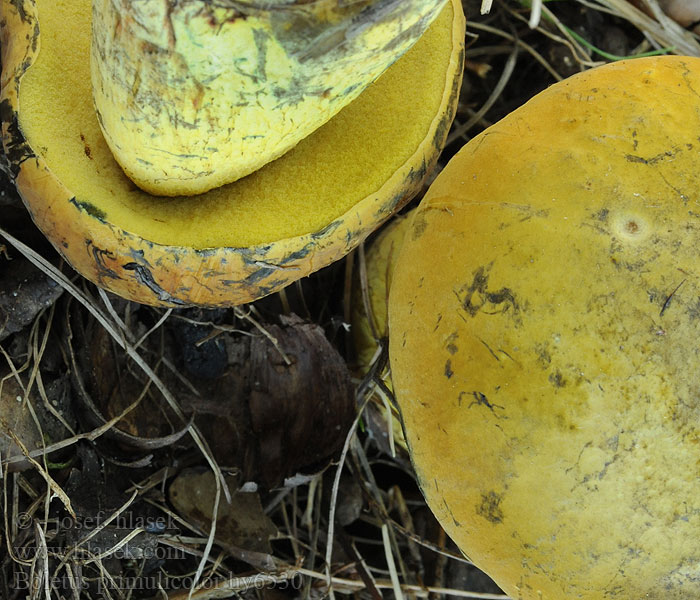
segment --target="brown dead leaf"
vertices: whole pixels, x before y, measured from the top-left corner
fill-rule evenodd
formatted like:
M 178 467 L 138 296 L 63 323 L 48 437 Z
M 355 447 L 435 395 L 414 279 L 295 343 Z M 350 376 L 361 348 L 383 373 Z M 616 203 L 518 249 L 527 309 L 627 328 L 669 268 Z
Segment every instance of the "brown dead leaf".
M 253 481 L 268 489 L 280 485 L 288 477 L 321 469 L 340 448 L 355 415 L 354 387 L 345 361 L 327 339 L 322 328 L 295 317 L 280 317 L 280 324 L 240 324 L 246 331 L 219 322 L 230 313 L 197 309 L 176 312 L 138 348 L 154 364 L 159 360 L 158 374 L 175 394 L 182 409 L 202 433 L 219 464 L 240 470 L 244 481 Z M 180 440 L 184 425 L 172 412 L 156 388 L 95 322 L 73 314 L 69 319 L 69 354 L 73 364 L 72 377 L 87 425 L 93 428 L 125 413 L 104 436 L 136 449 L 162 447 Z M 158 315 L 141 309 L 131 316 L 131 326 L 146 331 L 159 319 Z
M 135 559 L 152 558 L 157 555 L 158 534 L 163 533 L 167 525 L 166 519 L 155 511 L 152 506 L 138 500 L 135 493 L 128 494 L 121 489 L 129 476 L 128 470 L 104 463 L 92 446 L 83 443 L 76 445 L 76 457 L 65 484 L 65 490 L 72 500 L 75 511 L 74 519 L 61 519 L 66 544 L 76 555 L 85 556 L 101 555 L 106 559 Z
M 26 458 L 16 460 L 24 454 L 17 444 L 17 439 L 28 452 L 40 450 L 45 446 L 71 436 L 64 426 L 44 405 L 38 394 L 32 393 L 27 397 L 25 389 L 11 374 L 0 381 L 0 457 L 4 463 L 9 461 L 9 471 L 18 471 L 27 469 L 32 465 Z M 55 411 L 68 423 L 75 424 L 67 392 L 68 382 L 64 379 L 59 379 L 49 383 L 46 387 L 47 398 Z M 60 456 L 54 456 L 55 460 L 60 460 Z
M 4 253 L 0 253 L 0 341 L 29 325 L 40 311 L 52 305 L 62 293 L 62 288 L 47 275 L 39 270 L 23 257 L 15 257 L 10 261 Z
M 108 332 L 93 319 L 85 316 L 76 307 L 67 314 L 67 334 L 68 352 L 71 363 L 71 375 L 77 403 L 81 407 L 80 417 L 87 429 L 102 427 L 108 421 L 118 418 L 116 425 L 107 430 L 104 437 L 114 440 L 127 447 L 149 451 L 171 445 L 187 433 L 189 425 L 178 418 L 149 379 L 113 341 Z
M 239 467 L 244 481 L 254 481 L 269 489 L 282 484 L 285 479 L 299 472 L 311 472 L 325 467 L 331 457 L 339 451 L 355 416 L 354 389 L 346 363 L 337 351 L 328 341 L 321 327 L 293 317 L 281 317 L 280 325 L 272 324 L 264 325 L 265 333 L 245 336 L 224 334 L 229 366 L 220 378 L 199 387 L 200 397 L 189 396 L 189 407 L 196 415 L 195 422 L 210 443 L 213 453 L 222 464 Z
M 265 513 L 258 493 L 237 491 L 232 494 L 230 504 L 222 498 L 219 502 L 216 521 L 216 541 L 223 547 L 242 560 L 267 569 L 274 568 L 274 563 L 269 554 L 271 552 L 270 539 L 277 534 L 277 529 L 271 520 Z M 172 505 L 181 516 L 206 533 L 210 530 L 214 514 L 215 498 L 216 489 L 213 472 L 184 471 L 171 483 L 169 490 L 169 498 Z M 226 481 L 231 490 L 235 490 L 238 481 L 232 476 L 227 476 Z

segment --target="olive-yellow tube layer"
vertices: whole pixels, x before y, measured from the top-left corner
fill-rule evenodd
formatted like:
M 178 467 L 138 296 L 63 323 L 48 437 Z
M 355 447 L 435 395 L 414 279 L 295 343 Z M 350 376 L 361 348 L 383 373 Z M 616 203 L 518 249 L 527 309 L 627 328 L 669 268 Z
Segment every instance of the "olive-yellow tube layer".
M 354 101 L 284 156 L 242 179 L 194 197 L 157 197 L 140 190 L 125 176 L 104 141 L 93 106 L 90 79 L 90 0 L 0 0 L 0 37 L 2 52 L 2 87 L 0 94 L 3 145 L 17 188 L 38 227 L 78 272 L 109 291 L 142 303 L 171 306 L 230 306 L 253 301 L 342 258 L 421 189 L 441 150 L 454 115 L 462 73 L 464 34 L 464 18 L 459 0 L 451 0 L 419 41 Z
M 522 600 L 682 600 L 700 597 L 700 207 L 700 58 L 666 57 L 629 60 L 590 70 L 551 87 L 468 143 L 439 175 L 422 202 L 402 246 L 394 272 L 389 301 L 390 353 L 392 378 L 415 468 L 427 501 L 450 536 L 473 562 L 492 576 L 511 598 Z
M 95 105 L 106 140 L 118 163 L 135 183 L 149 193 L 169 196 L 197 194 L 241 178 L 288 151 L 359 95 L 376 78 L 418 40 L 443 7 L 446 0 L 330 0 L 283 2 L 213 2 L 206 0 L 93 0 L 91 72 Z

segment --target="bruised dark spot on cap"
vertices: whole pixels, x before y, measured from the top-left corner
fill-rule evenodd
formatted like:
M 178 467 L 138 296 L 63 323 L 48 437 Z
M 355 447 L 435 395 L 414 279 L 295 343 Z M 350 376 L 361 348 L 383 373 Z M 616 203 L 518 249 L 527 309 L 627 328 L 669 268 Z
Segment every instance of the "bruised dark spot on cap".
M 489 274 L 492 264 L 480 267 L 473 273 L 473 279 L 471 283 L 467 283 L 456 293 L 464 311 L 470 316 L 474 317 L 481 312 L 488 315 L 494 315 L 508 312 L 514 319 L 519 320 L 520 305 L 513 291 L 506 287 L 493 291 L 489 290 Z
M 609 209 L 605 208 L 603 208 L 594 214 L 594 218 L 599 221 L 603 222 L 607 221 L 607 220 L 609 213 Z
M 502 501 L 502 496 L 493 491 L 491 491 L 486 494 L 482 494 L 480 504 L 477 505 L 476 510 L 477 514 L 483 517 L 493 524 L 502 523 L 504 514 L 500 505 Z
M 459 337 L 459 332 L 457 331 L 452 332 L 447 338 L 445 343 L 445 347 L 449 354 L 454 355 L 458 352 L 459 349 L 456 343 Z
M 566 385 L 566 381 L 561 372 L 557 370 L 556 372 L 550 374 L 548 378 L 550 382 L 553 386 L 557 388 L 561 388 Z
M 551 362 L 551 356 L 548 349 L 548 345 L 546 342 L 542 344 L 536 344 L 534 348 L 535 353 L 537 356 L 537 361 L 540 366 L 546 370 Z
M 419 214 L 414 218 L 412 232 L 412 238 L 414 241 L 419 239 L 424 233 L 427 227 L 427 222 L 423 214 Z
M 93 160 L 93 159 L 90 147 L 87 143 L 85 136 L 81 133 L 80 138 L 84 146 L 84 152 L 88 159 Z
M 69 202 L 92 217 L 97 219 L 102 222 L 106 222 L 107 216 L 106 212 L 100 208 L 89 202 L 85 201 L 79 201 L 73 196 L 69 201 Z
M 446 378 L 449 379 L 454 375 L 454 372 L 451 367 L 451 361 L 452 360 L 448 359 L 445 364 L 445 366 L 444 373 Z

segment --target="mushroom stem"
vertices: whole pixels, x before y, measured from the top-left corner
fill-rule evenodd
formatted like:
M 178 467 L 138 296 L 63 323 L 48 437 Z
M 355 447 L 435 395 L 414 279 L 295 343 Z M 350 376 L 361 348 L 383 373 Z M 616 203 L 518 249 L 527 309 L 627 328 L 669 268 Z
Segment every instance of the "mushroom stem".
M 349 103 L 417 41 L 445 4 L 445 0 L 323 0 L 319 2 L 213 2 L 205 0 L 93 0 L 92 79 L 94 100 L 103 133 L 117 162 L 136 184 L 153 195 L 195 195 L 244 177 L 292 148 Z

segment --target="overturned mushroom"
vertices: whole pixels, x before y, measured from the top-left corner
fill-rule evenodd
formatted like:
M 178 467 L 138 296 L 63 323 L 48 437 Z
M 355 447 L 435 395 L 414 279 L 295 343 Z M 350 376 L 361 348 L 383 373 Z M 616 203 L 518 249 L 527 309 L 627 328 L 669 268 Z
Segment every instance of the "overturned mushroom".
M 90 1 L 2 0 L 2 89 L 0 97 L 3 142 L 19 192 L 37 224 L 75 269 L 92 281 L 127 298 L 147 304 L 177 306 L 196 304 L 209 306 L 242 304 L 273 292 L 345 255 L 421 188 L 422 181 L 435 163 L 453 116 L 462 72 L 464 21 L 460 1 L 451 0 L 417 43 L 354 101 L 282 157 L 237 182 L 191 197 L 164 198 L 142 192 L 125 176 L 105 142 L 93 106 L 90 79 Z

